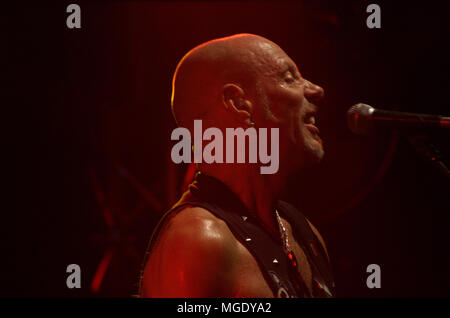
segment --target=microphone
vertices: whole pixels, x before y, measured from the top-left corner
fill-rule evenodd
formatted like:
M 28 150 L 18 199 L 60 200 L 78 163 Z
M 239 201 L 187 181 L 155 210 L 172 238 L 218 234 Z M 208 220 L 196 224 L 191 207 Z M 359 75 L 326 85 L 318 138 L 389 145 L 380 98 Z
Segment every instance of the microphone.
M 434 129 L 450 129 L 450 117 L 445 117 L 437 115 L 422 114 L 401 112 L 376 109 L 366 104 L 358 103 L 350 108 L 347 112 L 347 125 L 352 132 L 356 134 L 365 134 L 370 133 L 378 129 L 394 129 L 405 128 Z

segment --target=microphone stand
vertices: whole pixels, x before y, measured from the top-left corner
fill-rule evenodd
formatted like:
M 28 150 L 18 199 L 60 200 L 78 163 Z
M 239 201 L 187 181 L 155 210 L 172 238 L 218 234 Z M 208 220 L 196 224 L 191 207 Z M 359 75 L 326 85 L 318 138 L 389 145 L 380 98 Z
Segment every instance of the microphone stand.
M 444 157 L 437 147 L 431 142 L 429 136 L 425 135 L 416 135 L 414 136 L 408 136 L 407 138 L 416 151 L 424 160 L 429 162 L 436 167 L 450 180 L 450 170 L 443 161 Z

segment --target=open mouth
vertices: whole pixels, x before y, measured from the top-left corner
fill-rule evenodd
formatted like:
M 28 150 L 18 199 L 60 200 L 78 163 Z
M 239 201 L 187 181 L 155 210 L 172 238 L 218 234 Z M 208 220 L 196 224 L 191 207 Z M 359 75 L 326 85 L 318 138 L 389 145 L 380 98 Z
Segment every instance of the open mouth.
M 307 129 L 310 131 L 314 138 L 318 139 L 319 137 L 319 130 L 315 125 L 316 120 L 315 119 L 315 112 L 310 112 L 306 114 L 304 118 L 304 122 Z

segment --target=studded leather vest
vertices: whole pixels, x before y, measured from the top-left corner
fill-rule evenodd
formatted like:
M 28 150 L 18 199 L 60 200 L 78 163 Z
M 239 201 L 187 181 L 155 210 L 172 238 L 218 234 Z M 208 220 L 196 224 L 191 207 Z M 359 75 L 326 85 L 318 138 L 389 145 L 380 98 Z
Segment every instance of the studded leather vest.
M 259 221 L 251 216 L 243 203 L 225 184 L 214 178 L 198 172 L 194 180 L 178 202 L 162 217 L 151 238 L 145 259 L 147 259 L 157 235 L 165 219 L 171 214 L 187 206 L 200 206 L 224 221 L 237 239 L 244 245 L 256 260 L 263 274 L 275 297 L 303 297 L 307 298 L 316 297 L 334 297 L 334 282 L 330 266 L 322 246 L 313 232 L 303 214 L 293 206 L 283 201 L 278 201 L 276 208 L 279 214 L 291 224 L 294 237 L 306 255 L 311 268 L 313 281 L 313 289 L 312 293 L 307 288 L 296 267 L 296 261 L 293 253 L 286 253 L 280 240 L 276 240 L 261 226 Z

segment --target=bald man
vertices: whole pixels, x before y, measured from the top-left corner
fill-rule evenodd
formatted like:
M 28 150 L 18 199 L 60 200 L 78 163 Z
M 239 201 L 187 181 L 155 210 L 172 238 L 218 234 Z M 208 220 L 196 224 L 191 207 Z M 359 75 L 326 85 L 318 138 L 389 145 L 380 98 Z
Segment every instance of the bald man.
M 279 128 L 279 170 L 273 174 L 260 174 L 261 163 L 199 163 L 195 179 L 181 199 L 164 215 L 151 238 L 140 283 L 140 296 L 146 297 L 333 297 L 334 285 L 324 241 L 317 230 L 300 211 L 288 203 L 278 200 L 286 189 L 288 176 L 319 162 L 324 154 L 318 129 L 315 125 L 316 104 L 324 95 L 323 89 L 303 78 L 294 62 L 279 46 L 265 38 L 250 34 L 240 34 L 209 41 L 193 49 L 185 55 L 178 65 L 173 79 L 172 110 L 177 124 L 193 132 L 194 119 L 202 119 L 203 128 L 216 127 L 225 132 L 225 128 Z

